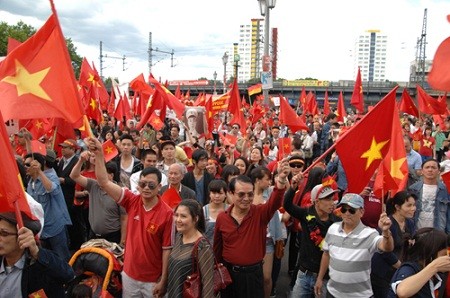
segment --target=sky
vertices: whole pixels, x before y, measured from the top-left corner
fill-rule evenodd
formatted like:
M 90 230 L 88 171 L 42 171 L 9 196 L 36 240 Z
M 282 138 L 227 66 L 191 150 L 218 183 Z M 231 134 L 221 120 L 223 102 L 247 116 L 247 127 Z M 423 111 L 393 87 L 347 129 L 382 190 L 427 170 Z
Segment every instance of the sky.
M 154 52 L 152 71 L 154 76 L 163 80 L 195 80 L 202 77 L 212 80 L 215 71 L 218 79 L 223 77 L 222 57 L 225 51 L 230 51 L 233 43 L 239 41 L 239 26 L 250 23 L 251 18 L 261 18 L 258 0 L 230 0 L 226 1 L 210 0 L 166 0 L 162 1 L 148 0 L 76 0 L 54 0 L 55 5 L 65 38 L 71 38 L 79 54 L 100 69 L 100 40 L 103 48 L 103 77 L 117 77 L 121 83 L 126 83 L 142 73 L 147 77 L 149 73 L 148 52 L 150 31 L 152 35 L 152 48 L 165 52 L 174 51 L 172 68 L 171 54 Z M 291 80 L 309 77 L 327 81 L 354 80 L 353 48 L 358 35 L 369 29 L 377 29 L 388 36 L 388 54 L 386 76 L 389 81 L 408 81 L 410 64 L 415 59 L 417 41 L 422 32 L 424 11 L 427 7 L 426 58 L 431 60 L 439 44 L 450 35 L 450 24 L 446 18 L 450 11 L 450 3 L 446 0 L 324 0 L 303 1 L 297 0 L 278 0 L 270 13 L 270 27 L 278 27 L 278 77 Z M 0 0 L 0 20 L 12 25 L 21 20 L 38 29 L 51 14 L 50 2 L 46 0 Z M 125 55 L 125 68 L 121 58 Z

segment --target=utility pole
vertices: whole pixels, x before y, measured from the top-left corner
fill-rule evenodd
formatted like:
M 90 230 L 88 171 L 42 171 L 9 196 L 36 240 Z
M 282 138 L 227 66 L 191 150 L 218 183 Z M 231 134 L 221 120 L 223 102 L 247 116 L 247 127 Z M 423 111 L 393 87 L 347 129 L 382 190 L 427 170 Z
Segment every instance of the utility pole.
M 416 61 L 416 82 L 420 83 L 423 88 L 424 88 L 425 79 L 426 75 L 425 76 L 426 68 L 425 70 L 426 64 L 426 46 L 427 42 L 426 42 L 427 20 L 427 8 L 424 9 L 423 23 L 421 35 L 417 42 Z
M 103 58 L 116 59 L 121 59 L 122 61 L 122 71 L 125 71 L 125 67 L 126 61 L 125 63 L 126 57 L 124 54 L 122 57 L 110 56 L 106 55 L 108 54 L 103 55 L 103 43 L 104 42 L 100 41 L 100 54 L 99 58 L 100 62 L 100 76 L 102 79 L 103 81 L 103 68 L 104 70 L 103 63 L 104 62 Z
M 171 56 L 171 67 L 174 67 L 174 57 L 173 59 L 174 53 L 174 52 L 173 48 L 171 52 L 160 50 L 157 47 L 155 48 L 152 47 L 152 32 L 149 32 L 149 43 L 148 54 L 149 54 L 148 58 L 149 66 L 148 64 L 149 70 L 149 74 L 151 74 L 151 69 L 154 64 L 152 63 L 153 59 L 152 60 L 153 54 L 153 52 L 163 53 L 166 54 L 170 54 Z M 158 60 L 155 64 L 158 62 L 159 62 Z

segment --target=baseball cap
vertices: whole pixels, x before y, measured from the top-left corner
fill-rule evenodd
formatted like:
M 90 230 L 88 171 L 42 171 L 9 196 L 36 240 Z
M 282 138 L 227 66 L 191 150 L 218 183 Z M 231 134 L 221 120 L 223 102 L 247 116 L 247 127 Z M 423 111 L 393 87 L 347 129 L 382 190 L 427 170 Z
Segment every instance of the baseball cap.
M 348 193 L 344 195 L 341 200 L 338 204 L 337 207 L 344 205 L 344 204 L 356 209 L 360 208 L 364 208 L 364 202 L 363 198 L 359 195 L 354 193 Z
M 321 184 L 317 185 L 311 190 L 311 201 L 314 202 L 318 199 L 322 199 L 327 197 L 339 191 L 337 190 L 335 190 L 329 186 L 324 186 Z
M 66 139 L 64 142 L 59 144 L 59 146 L 64 147 L 71 147 L 76 148 L 78 147 L 76 141 L 72 139 Z
M 24 226 L 32 231 L 35 236 L 41 229 L 41 224 L 39 220 L 33 220 L 25 214 L 26 213 L 21 212 L 22 217 L 24 225 Z M 2 219 L 6 221 L 15 226 L 17 225 L 17 221 L 14 212 L 3 212 L 1 213 L 0 214 L 0 219 Z

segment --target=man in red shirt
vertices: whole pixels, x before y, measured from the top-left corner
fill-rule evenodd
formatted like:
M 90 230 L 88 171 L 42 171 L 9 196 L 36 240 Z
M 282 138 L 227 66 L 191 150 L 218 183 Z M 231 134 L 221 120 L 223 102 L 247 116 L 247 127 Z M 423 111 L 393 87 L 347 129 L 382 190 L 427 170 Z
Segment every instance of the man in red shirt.
M 278 164 L 278 176 L 276 180 L 276 185 L 269 200 L 265 204 L 257 205 L 252 204 L 254 196 L 254 185 L 249 177 L 241 175 L 231 180 L 229 188 L 234 203 L 224 212 L 219 214 L 216 221 L 214 237 L 214 252 L 217 259 L 226 265 L 234 282 L 221 292 L 221 297 L 264 297 L 264 290 L 262 261 L 265 255 L 266 243 L 267 225 L 275 212 L 281 207 L 286 187 L 288 183 L 287 177 L 290 171 L 288 160 L 285 159 Z
M 104 157 L 101 143 L 96 138 L 88 138 L 88 149 L 95 154 L 95 172 L 99 186 L 113 199 L 125 208 L 128 215 L 127 230 L 127 236 L 125 247 L 124 267 L 122 273 L 123 297 L 163 297 L 166 291 L 168 262 L 171 249 L 173 212 L 171 208 L 161 200 L 158 194 L 161 187 L 161 172 L 154 167 L 148 167 L 141 172 L 137 188 L 140 194 L 133 194 L 128 188 L 122 188 L 110 180 L 109 181 L 104 162 Z

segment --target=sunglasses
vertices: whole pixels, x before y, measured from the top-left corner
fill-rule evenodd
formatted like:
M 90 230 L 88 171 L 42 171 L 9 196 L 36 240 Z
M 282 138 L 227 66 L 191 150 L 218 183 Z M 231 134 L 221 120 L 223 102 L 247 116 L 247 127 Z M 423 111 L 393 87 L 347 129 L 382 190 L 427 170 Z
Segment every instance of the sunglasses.
M 156 189 L 158 185 L 156 183 L 152 182 L 139 181 L 138 183 L 139 187 L 141 187 L 143 190 L 147 185 L 151 191 L 152 190 Z
M 349 213 L 353 215 L 354 214 L 356 213 L 356 209 L 353 208 L 341 207 L 341 213 L 344 214 L 348 211 Z
M 242 199 L 247 196 L 250 200 L 251 199 L 254 197 L 254 192 L 247 192 L 249 193 L 243 192 L 238 192 L 236 193 L 239 198 Z
M 290 167 L 293 168 L 303 168 L 304 165 L 302 164 L 290 164 Z
M 24 163 L 25 168 L 26 167 L 30 167 L 32 165 L 29 163 Z
M 231 127 L 234 129 L 239 129 L 239 127 L 235 126 Z
M 0 230 L 0 235 L 1 237 L 14 236 L 18 236 L 18 233 L 14 233 L 8 232 L 4 230 Z

